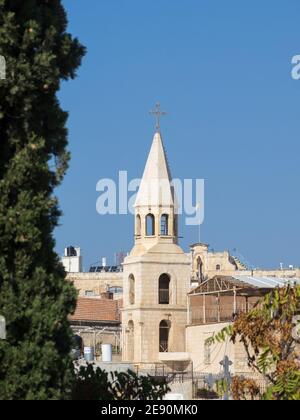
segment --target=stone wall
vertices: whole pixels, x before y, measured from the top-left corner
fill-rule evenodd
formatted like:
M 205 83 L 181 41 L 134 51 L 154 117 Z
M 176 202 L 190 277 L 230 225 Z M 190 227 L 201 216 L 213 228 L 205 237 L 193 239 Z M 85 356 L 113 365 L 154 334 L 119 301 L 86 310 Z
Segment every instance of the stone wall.
M 193 368 L 195 372 L 198 372 L 210 374 L 219 374 L 221 370 L 220 363 L 227 355 L 232 362 L 234 359 L 234 348 L 232 343 L 228 340 L 224 343 L 212 345 L 211 347 L 206 345 L 206 340 L 230 324 L 222 324 L 201 325 L 193 326 L 187 326 L 186 331 L 186 336 L 187 350 L 193 363 Z
M 67 280 L 73 282 L 75 287 L 79 292 L 79 296 L 84 297 L 88 293 L 93 292 L 95 295 L 100 296 L 100 294 L 106 291 L 108 286 L 111 287 L 123 287 L 123 273 L 68 273 L 67 276 Z
M 201 259 L 202 265 L 202 273 L 204 278 L 211 278 L 217 275 L 231 276 L 238 275 L 264 277 L 291 278 L 300 277 L 300 268 L 288 269 L 276 269 L 270 270 L 262 269 L 248 270 L 239 260 L 232 257 L 228 251 L 219 252 L 209 251 L 208 245 L 204 244 L 196 244 L 191 247 L 191 272 L 192 278 L 197 278 L 199 270 L 199 262 Z
M 160 323 L 164 320 L 170 323 L 169 352 L 185 352 L 185 326 L 187 322 L 187 294 L 190 282 L 190 266 L 188 258 L 176 245 L 169 245 L 163 249 L 164 252 L 148 253 L 142 257 L 128 257 L 124 264 L 124 309 L 122 313 L 124 361 L 129 361 L 133 360 L 137 363 L 144 362 L 159 362 L 159 339 Z M 170 278 L 170 304 L 159 304 L 159 279 L 162 274 L 168 274 Z M 133 305 L 130 301 L 130 279 L 133 274 L 135 280 L 134 285 L 135 298 Z M 133 332 L 129 331 L 133 328 Z
M 248 367 L 247 360 L 247 356 L 243 344 L 238 342 L 234 345 L 229 338 L 223 343 L 218 343 L 214 344 L 210 347 L 206 345 L 206 340 L 211 337 L 217 334 L 224 328 L 230 325 L 230 323 L 221 323 L 216 324 L 209 324 L 203 325 L 187 326 L 186 331 L 187 351 L 190 355 L 193 365 L 194 371 L 197 372 L 211 374 L 219 374 L 222 370 L 220 363 L 226 355 L 233 364 L 230 369 L 232 373 L 237 375 L 242 374 L 253 374 L 253 371 Z

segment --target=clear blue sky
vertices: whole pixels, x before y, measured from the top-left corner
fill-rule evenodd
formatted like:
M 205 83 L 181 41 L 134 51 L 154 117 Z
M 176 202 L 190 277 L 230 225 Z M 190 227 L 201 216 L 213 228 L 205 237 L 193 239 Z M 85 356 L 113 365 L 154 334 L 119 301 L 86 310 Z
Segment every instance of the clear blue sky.
M 69 138 L 72 155 L 71 165 L 62 187 L 57 192 L 64 215 L 55 233 L 58 253 L 62 253 L 65 245 L 80 245 L 83 250 L 85 268 L 105 255 L 112 264 L 114 251 L 130 251 L 133 243 L 133 216 L 99 216 L 94 208 L 97 199 L 96 184 L 100 178 L 117 178 L 119 170 L 128 170 L 130 178 L 141 177 L 152 139 L 154 124 L 148 112 L 158 100 L 169 114 L 162 124 L 162 131 L 174 178 L 204 178 L 206 183 L 206 215 L 200 238 L 216 250 L 237 248 L 252 264 L 262 267 L 277 267 L 280 263 L 300 265 L 299 241 L 300 237 L 300 82 L 291 78 L 291 57 L 300 53 L 300 0 L 226 0 L 64 0 L 69 16 L 69 30 L 86 45 L 88 52 L 76 80 L 63 84 L 60 96 L 63 108 L 69 111 Z M 198 228 L 182 226 L 182 245 L 185 250 L 198 239 Z

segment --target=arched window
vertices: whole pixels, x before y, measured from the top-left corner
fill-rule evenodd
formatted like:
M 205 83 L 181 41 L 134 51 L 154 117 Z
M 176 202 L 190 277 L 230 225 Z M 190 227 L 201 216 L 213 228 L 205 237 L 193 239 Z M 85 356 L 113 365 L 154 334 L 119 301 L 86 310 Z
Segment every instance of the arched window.
M 169 304 L 170 302 L 170 276 L 167 274 L 162 274 L 159 279 L 159 304 Z
M 127 353 L 128 361 L 134 361 L 134 325 L 133 321 L 129 321 L 128 325 L 127 334 Z
M 136 217 L 136 236 L 141 236 L 141 218 L 139 214 Z
M 162 320 L 159 326 L 159 352 L 168 352 L 169 350 L 169 336 L 171 325 L 170 321 L 166 320 Z
M 129 301 L 130 305 L 134 305 L 135 303 L 135 279 L 133 275 L 131 274 L 129 277 Z
M 216 270 L 219 271 L 221 270 L 221 266 L 219 265 L 220 264 L 216 265 Z
M 198 278 L 199 280 L 203 280 L 203 263 L 201 257 L 198 257 L 197 262 L 197 272 Z
M 165 214 L 161 216 L 161 230 L 160 234 L 163 236 L 168 236 L 168 230 L 169 216 L 166 214 Z
M 146 218 L 146 236 L 154 236 L 155 234 L 155 218 L 153 214 L 148 214 Z

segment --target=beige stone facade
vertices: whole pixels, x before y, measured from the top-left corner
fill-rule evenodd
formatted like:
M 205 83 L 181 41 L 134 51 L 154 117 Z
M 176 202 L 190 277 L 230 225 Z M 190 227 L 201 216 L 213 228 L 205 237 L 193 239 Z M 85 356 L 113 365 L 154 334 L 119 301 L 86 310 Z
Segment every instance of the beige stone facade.
M 138 363 L 148 363 L 159 362 L 161 353 L 185 352 L 185 328 L 187 321 L 187 296 L 190 286 L 190 260 L 178 245 L 177 220 L 175 213 L 175 204 L 169 171 L 160 134 L 156 132 L 135 206 L 136 218 L 135 245 L 129 257 L 125 258 L 124 265 L 123 281 L 124 289 L 124 308 L 122 316 L 123 340 L 123 360 Z M 156 194 L 161 185 L 163 185 L 161 193 Z
M 247 360 L 247 356 L 243 344 L 238 343 L 234 345 L 228 338 L 224 343 L 216 343 L 212 345 L 208 345 L 206 341 L 208 339 L 219 333 L 225 327 L 230 325 L 230 323 L 215 323 L 217 324 L 195 325 L 189 325 L 186 329 L 186 336 L 187 350 L 193 363 L 194 372 L 218 375 L 222 370 L 220 363 L 227 356 L 233 364 L 230 369 L 232 374 L 239 375 L 250 375 L 255 373 L 248 367 Z
M 231 255 L 228 251 L 218 252 L 210 251 L 208 245 L 199 243 L 191 246 L 191 276 L 192 280 L 201 281 L 211 278 L 217 275 L 230 276 L 240 274 L 245 276 L 270 277 L 291 279 L 300 277 L 300 268 L 271 270 L 257 269 L 251 270 L 245 265 L 239 261 L 239 259 Z
M 206 374 L 219 374 L 221 370 L 220 362 L 227 356 L 233 363 L 231 371 L 236 374 L 252 374 L 248 367 L 245 351 L 241 344 L 234 345 L 228 339 L 225 343 L 207 346 L 206 340 L 228 325 L 240 311 L 249 311 L 257 300 L 256 294 L 246 298 L 241 295 L 236 295 L 236 287 L 233 288 L 233 299 L 225 295 L 221 300 L 219 293 L 211 295 L 211 291 L 188 299 L 188 293 L 218 277 L 237 277 L 252 278 L 254 282 L 267 276 L 272 284 L 272 278 L 285 279 L 293 279 L 300 278 L 300 269 L 262 270 L 251 270 L 238 259 L 227 251 L 221 252 L 210 251 L 208 245 L 199 243 L 192 246 L 190 254 L 185 254 L 178 244 L 178 217 L 176 213 L 176 200 L 171 182 L 171 177 L 160 133 L 155 133 L 152 145 L 135 205 L 135 219 L 134 246 L 129 256 L 124 260 L 122 273 L 68 273 L 67 279 L 73 282 L 80 296 L 99 296 L 110 288 L 118 288 L 122 295 L 115 295 L 114 299 L 123 297 L 121 349 L 122 360 L 147 368 L 147 364 L 156 364 L 162 362 L 166 365 L 179 366 L 192 362 L 194 371 Z M 92 334 L 86 336 L 90 343 L 95 338 Z M 191 314 L 191 307 L 194 303 L 194 309 Z M 116 338 L 113 334 L 108 340 Z
M 73 282 L 75 287 L 78 291 L 80 297 L 96 296 L 100 296 L 102 293 L 106 292 L 108 288 L 123 288 L 123 273 L 67 273 L 67 280 Z
M 208 250 L 208 245 L 204 244 L 196 244 L 191 247 L 191 252 L 188 256 L 189 264 L 189 277 L 191 281 L 191 285 L 198 283 L 202 273 L 203 279 L 211 278 L 217 275 L 226 275 L 228 276 L 240 274 L 245 276 L 270 277 L 291 279 L 296 278 L 300 278 L 300 268 L 276 270 L 264 270 L 262 269 L 250 270 L 232 257 L 228 251 L 218 252 L 213 252 Z M 97 296 L 106 291 L 108 287 L 123 289 L 123 272 L 111 273 L 93 273 L 79 272 L 77 273 L 67 273 L 67 279 L 73 282 L 81 297 L 93 294 Z M 145 239 L 140 236 L 136 236 L 136 241 L 139 246 L 136 246 L 133 251 L 139 253 L 139 248 L 145 249 L 141 242 Z M 145 231 L 145 215 L 142 216 L 143 223 L 140 231 Z M 155 244 L 155 238 L 147 238 L 149 244 Z M 169 218 L 169 229 L 175 221 Z M 161 237 L 161 241 L 167 243 L 169 239 Z M 158 224 L 159 214 L 156 217 L 157 229 L 159 228 Z M 121 296 L 114 296 L 120 298 Z

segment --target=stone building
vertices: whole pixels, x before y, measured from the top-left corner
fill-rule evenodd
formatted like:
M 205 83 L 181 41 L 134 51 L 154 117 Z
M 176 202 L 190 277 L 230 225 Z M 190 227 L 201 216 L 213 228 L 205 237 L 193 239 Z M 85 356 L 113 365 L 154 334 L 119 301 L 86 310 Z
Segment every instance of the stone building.
M 244 264 L 235 256 L 233 256 L 227 251 L 216 252 L 209 249 L 209 244 L 193 244 L 189 254 L 187 254 L 189 261 L 189 271 L 190 287 L 195 287 L 202 282 L 217 275 L 237 275 L 265 277 L 285 278 L 287 279 L 300 278 L 300 268 L 286 268 L 270 270 L 258 269 L 251 269 Z M 72 263 L 74 259 L 78 261 L 78 257 L 71 257 L 73 270 L 67 269 L 70 266 L 69 261 L 70 257 L 63 257 L 63 262 L 68 272 L 66 277 L 69 281 L 73 282 L 81 297 L 101 296 L 99 295 L 108 290 L 114 293 L 116 299 L 121 298 L 123 293 L 123 275 L 122 268 L 113 268 L 113 270 L 105 269 L 99 269 L 94 271 L 84 272 L 76 269 L 81 265 Z M 141 230 L 146 227 L 141 226 Z
M 100 357 L 102 344 L 111 344 L 115 355 L 121 352 L 121 316 L 122 300 L 113 300 L 112 294 L 107 293 L 103 293 L 100 298 L 86 298 L 78 297 L 77 306 L 75 313 L 70 318 L 71 327 L 75 335 L 79 336 L 82 341 L 82 347 L 87 346 L 91 346 L 94 348 L 96 357 Z
M 215 276 L 220 275 L 228 276 L 233 275 L 239 275 L 250 276 L 284 278 L 291 279 L 300 277 L 300 269 L 292 267 L 272 270 L 254 269 L 249 268 L 246 264 L 241 262 L 238 257 L 231 255 L 229 251 L 217 252 L 209 250 L 209 245 L 201 243 L 191 245 L 191 252 L 190 256 L 191 260 L 191 278 L 193 283 L 198 282 L 200 283 Z
M 80 297 L 94 297 L 99 296 L 103 293 L 108 291 L 113 292 L 116 298 L 121 298 L 123 293 L 123 272 L 112 273 L 106 272 L 93 273 L 89 272 L 85 273 L 82 272 L 78 273 L 67 273 L 67 279 L 73 283 L 78 292 Z
M 123 340 L 123 360 L 143 363 L 158 362 L 165 359 L 172 360 L 185 352 L 185 328 L 187 320 L 187 294 L 190 288 L 190 261 L 178 244 L 178 223 L 176 211 L 176 201 L 171 183 L 171 177 L 160 132 L 156 132 L 152 145 L 135 205 L 135 244 L 129 256 L 125 259 L 123 267 L 124 306 L 122 318 Z
M 109 270 L 103 267 L 84 273 L 77 269 L 82 264 L 80 250 L 75 249 L 76 255 L 67 251 L 63 261 L 68 272 L 67 279 L 73 283 L 79 292 L 80 298 L 100 297 L 104 293 L 113 293 L 114 300 L 107 304 L 120 310 L 116 299 L 123 298 L 122 321 L 114 315 L 110 320 L 100 319 L 94 310 L 96 299 L 79 300 L 79 306 L 72 322 L 74 328 L 81 331 L 90 345 L 97 340 L 103 326 L 110 332 L 110 328 L 122 330 L 120 342 L 122 350 L 122 361 L 141 366 L 149 364 L 171 366 L 177 366 L 179 370 L 192 365 L 194 372 L 206 374 L 218 374 L 220 370 L 220 362 L 227 356 L 232 362 L 232 372 L 250 375 L 247 365 L 247 360 L 243 347 L 239 344 L 233 345 L 230 341 L 207 348 L 206 339 L 212 336 L 231 323 L 237 313 L 249 311 L 261 296 L 268 292 L 272 287 L 283 285 L 289 281 L 300 282 L 300 269 L 292 267 L 273 270 L 251 269 L 228 251 L 219 252 L 211 251 L 207 244 L 199 243 L 191 246 L 190 253 L 186 254 L 178 244 L 178 219 L 174 189 L 161 135 L 158 130 L 154 136 L 135 205 L 134 246 L 129 256 L 125 258 L 122 269 Z M 80 305 L 85 307 L 85 314 L 82 319 Z M 112 330 L 111 340 L 114 340 L 116 331 Z M 95 305 L 103 307 L 103 302 Z
M 242 275 L 239 273 L 231 276 L 217 275 L 207 280 L 202 283 L 188 294 L 188 319 L 186 331 L 186 335 L 187 351 L 193 364 L 194 371 L 203 373 L 218 374 L 220 371 L 220 362 L 227 356 L 232 363 L 231 371 L 233 374 L 250 376 L 255 374 L 249 368 L 247 362 L 247 356 L 243 344 L 238 341 L 235 345 L 228 339 L 223 343 L 216 343 L 210 347 L 207 343 L 207 339 L 212 337 L 232 323 L 237 315 L 251 311 L 260 299 L 276 287 L 282 287 L 287 283 L 289 279 L 276 277 L 264 277 Z M 300 277 L 298 278 L 293 278 L 292 283 L 300 284 Z

